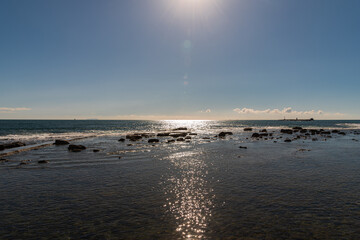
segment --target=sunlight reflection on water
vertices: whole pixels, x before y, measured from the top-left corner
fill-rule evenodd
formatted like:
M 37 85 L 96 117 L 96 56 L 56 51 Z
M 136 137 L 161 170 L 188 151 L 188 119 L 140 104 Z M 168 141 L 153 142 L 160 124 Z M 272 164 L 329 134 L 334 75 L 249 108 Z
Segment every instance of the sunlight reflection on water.
M 198 130 L 200 129 L 204 129 L 208 128 L 210 123 L 213 121 L 209 120 L 163 120 L 161 121 L 160 121 L 163 126 L 162 128 L 167 129 L 173 129 L 181 127 L 186 127 L 189 129 L 194 129 Z
M 202 239 L 206 230 L 211 213 L 212 200 L 213 196 L 211 195 L 212 189 L 208 189 L 206 177 L 208 175 L 207 166 L 203 160 L 199 158 L 199 152 L 189 151 L 175 153 L 168 157 L 174 168 L 174 173 L 169 178 L 170 186 L 166 189 L 167 203 L 165 206 L 175 220 L 177 225 L 176 231 L 180 233 L 182 239 Z

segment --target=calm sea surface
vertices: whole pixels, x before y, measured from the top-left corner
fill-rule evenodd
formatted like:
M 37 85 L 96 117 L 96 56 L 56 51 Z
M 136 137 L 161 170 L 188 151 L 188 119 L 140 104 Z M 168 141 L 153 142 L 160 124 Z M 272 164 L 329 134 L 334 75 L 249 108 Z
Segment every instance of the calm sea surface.
M 88 148 L 81 152 L 69 152 L 66 146 L 50 146 L 5 157 L 8 161 L 0 162 L 0 239 L 360 239 L 360 121 L 324 121 L 302 122 L 267 121 L 82 121 L 52 121 L 0 120 L 0 143 L 23 141 L 29 145 L 53 141 L 55 139 L 72 139 L 80 137 L 88 137 L 71 143 L 84 145 Z M 173 137 L 158 138 L 161 143 L 149 144 L 146 139 L 135 142 L 118 142 L 119 138 L 133 132 L 157 132 L 185 126 L 192 132 L 196 133 L 189 142 L 165 143 Z M 306 128 L 339 129 L 347 135 L 331 134 L 331 138 L 323 135 L 295 140 L 287 144 L 283 140 L 289 136 L 279 133 L 280 129 L 296 126 Z M 250 138 L 252 133 L 265 127 L 274 139 L 269 138 L 258 140 Z M 235 134 L 222 139 L 213 137 L 221 131 L 231 131 Z M 253 132 L 242 131 L 244 127 L 254 127 Z M 27 165 L 18 165 L 22 160 L 29 160 Z M 49 164 L 37 164 L 41 160 L 48 160 Z

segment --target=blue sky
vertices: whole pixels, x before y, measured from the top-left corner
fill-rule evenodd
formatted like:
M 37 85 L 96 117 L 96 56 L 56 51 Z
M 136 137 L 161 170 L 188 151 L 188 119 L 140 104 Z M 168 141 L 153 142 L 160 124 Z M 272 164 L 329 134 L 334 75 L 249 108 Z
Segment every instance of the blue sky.
M 60 0 L 1 0 L 0 8 L 0 118 L 16 119 L 20 118 L 43 119 L 89 118 L 110 119 L 277 119 L 281 117 L 313 117 L 317 119 L 360 119 L 360 110 L 357 106 L 360 101 L 360 1 L 344 0 L 141 0 Z

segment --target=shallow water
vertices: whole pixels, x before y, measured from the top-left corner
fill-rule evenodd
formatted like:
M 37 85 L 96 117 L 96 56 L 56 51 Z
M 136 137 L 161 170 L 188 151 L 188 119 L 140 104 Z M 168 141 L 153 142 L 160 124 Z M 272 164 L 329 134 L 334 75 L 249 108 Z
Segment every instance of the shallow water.
M 209 129 L 196 122 L 192 128 L 200 134 L 187 142 L 165 143 L 166 138 L 162 138 L 159 144 L 149 145 L 146 140 L 137 142 L 131 146 L 117 141 L 123 134 L 103 135 L 74 142 L 89 147 L 85 151 L 77 153 L 67 152 L 67 146 L 51 146 L 34 151 L 24 152 L 8 157 L 9 162 L 0 163 L 0 239 L 360 239 L 360 152 L 359 143 L 360 135 L 355 135 L 353 130 L 347 130 L 347 136 L 334 135 L 330 138 L 318 137 L 320 141 L 300 140 L 285 144 L 281 138 L 276 144 L 271 140 L 245 139 L 252 134 L 238 130 L 233 136 L 221 140 L 212 137 L 222 129 L 215 128 Z M 31 164 L 19 166 L 19 161 L 30 158 Z M 37 164 L 37 160 L 50 160 L 49 164 Z M 274 137 L 281 136 L 275 128 Z M 170 124 L 160 129 L 173 128 Z M 101 149 L 97 154 L 92 149 Z M 205 136 L 213 138 L 205 141 Z M 240 145 L 249 148 L 240 149 Z M 311 151 L 298 151 L 304 149 Z

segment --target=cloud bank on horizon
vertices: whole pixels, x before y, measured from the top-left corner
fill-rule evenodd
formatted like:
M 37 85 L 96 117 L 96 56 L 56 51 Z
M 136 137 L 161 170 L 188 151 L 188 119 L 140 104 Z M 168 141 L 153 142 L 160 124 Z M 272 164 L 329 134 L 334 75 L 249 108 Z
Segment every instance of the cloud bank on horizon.
M 29 111 L 33 109 L 30 108 L 26 108 L 22 107 L 14 108 L 4 107 L 0 107 L 0 113 L 13 113 L 23 111 Z

